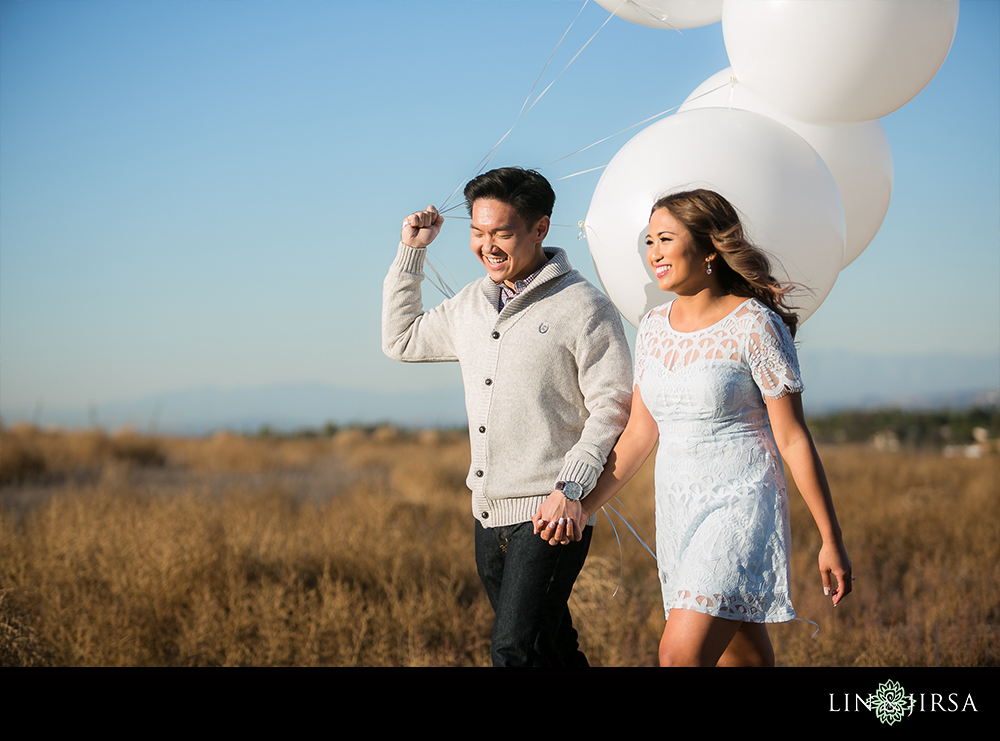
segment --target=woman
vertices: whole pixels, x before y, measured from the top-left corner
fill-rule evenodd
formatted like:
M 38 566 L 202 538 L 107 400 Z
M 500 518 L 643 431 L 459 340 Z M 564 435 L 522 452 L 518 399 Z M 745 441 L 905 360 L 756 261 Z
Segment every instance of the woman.
M 659 648 L 660 665 L 771 666 L 775 659 L 765 624 L 794 619 L 789 587 L 789 528 L 787 491 L 781 459 L 787 463 L 822 535 L 819 565 L 823 586 L 835 606 L 851 591 L 851 571 L 824 471 L 804 421 L 794 335 L 798 319 L 782 303 L 788 288 L 772 278 L 767 257 L 745 240 L 737 212 L 723 197 L 709 190 L 696 190 L 663 197 L 653 206 L 647 238 L 647 257 L 661 290 L 674 292 L 678 298 L 649 312 L 641 323 L 636 344 L 635 378 L 631 417 L 594 490 L 582 501 L 580 517 L 560 526 L 557 515 L 567 507 L 555 494 L 541 506 L 534 519 L 536 532 L 554 544 L 579 536 L 575 531 L 633 476 L 659 440 L 656 467 L 657 558 L 667 620 Z

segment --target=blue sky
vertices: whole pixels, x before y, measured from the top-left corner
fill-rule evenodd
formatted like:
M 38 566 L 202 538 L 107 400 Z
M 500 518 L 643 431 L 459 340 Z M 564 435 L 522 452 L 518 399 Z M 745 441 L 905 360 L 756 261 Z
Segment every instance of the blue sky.
M 80 2 L 0 0 L 0 412 L 89 405 L 189 387 L 243 388 L 306 381 L 367 390 L 419 390 L 459 384 L 457 367 L 395 365 L 379 349 L 380 290 L 404 214 L 448 198 L 514 121 L 525 97 L 583 0 L 452 0 L 294 2 Z M 940 383 L 961 385 L 963 366 L 1000 351 L 1000 1 L 964 0 L 955 44 L 938 75 L 912 102 L 883 119 L 895 162 L 895 189 L 886 220 L 867 251 L 842 273 L 830 296 L 800 332 L 801 353 L 838 351 L 877 356 L 953 354 L 954 374 Z M 573 225 L 584 218 L 600 172 L 558 179 L 608 162 L 638 128 L 575 156 L 564 156 L 680 103 L 699 83 L 728 65 L 720 24 L 677 33 L 641 27 L 616 18 L 606 25 L 501 146 L 492 166 L 514 164 L 540 168 L 555 184 L 558 197 L 550 243 L 566 247 L 576 268 L 597 281 L 587 249 Z M 467 223 L 449 220 L 432 252 L 461 285 L 480 276 L 469 249 Z M 556 54 L 541 85 L 551 81 L 609 15 L 591 1 Z M 428 306 L 442 298 L 427 285 Z

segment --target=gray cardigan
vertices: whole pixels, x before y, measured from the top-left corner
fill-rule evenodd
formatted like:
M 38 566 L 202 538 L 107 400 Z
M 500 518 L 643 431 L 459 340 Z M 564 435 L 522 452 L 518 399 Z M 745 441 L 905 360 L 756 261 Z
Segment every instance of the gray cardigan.
M 467 485 L 471 489 L 473 514 L 487 528 L 527 522 L 560 480 L 577 481 L 588 494 L 594 487 L 609 453 L 627 422 L 631 397 L 632 365 L 619 314 L 609 299 L 572 268 L 563 249 L 545 247 L 549 260 L 529 286 L 498 312 L 500 287 L 487 277 L 472 283 L 430 311 L 422 312 L 420 285 L 426 251 L 401 244 L 383 285 L 382 348 L 390 358 L 407 362 L 460 361 L 473 455 Z

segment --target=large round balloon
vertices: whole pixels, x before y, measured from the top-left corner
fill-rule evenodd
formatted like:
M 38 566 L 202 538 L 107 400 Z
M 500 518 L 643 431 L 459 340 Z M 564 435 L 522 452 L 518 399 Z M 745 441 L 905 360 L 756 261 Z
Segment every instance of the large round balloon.
M 623 316 L 635 326 L 649 310 L 674 296 L 660 290 L 646 259 L 645 237 L 652 205 L 661 195 L 694 188 L 709 188 L 729 199 L 742 215 L 749 238 L 770 255 L 776 278 L 800 284 L 790 297 L 803 321 L 817 309 L 832 287 L 842 266 L 845 238 L 844 214 L 836 184 L 826 165 L 807 142 L 785 126 L 759 114 L 736 109 L 708 108 L 675 114 L 649 126 L 627 143 L 608 164 L 595 190 L 586 221 L 586 234 L 600 282 Z
M 830 127 L 804 123 L 787 117 L 755 96 L 733 76 L 732 68 L 727 68 L 714 75 L 697 87 L 679 108 L 679 112 L 710 107 L 729 107 L 752 111 L 769 117 L 789 127 L 809 143 L 823 159 L 837 183 L 844 209 L 847 227 L 844 267 L 854 261 L 868 245 L 880 227 L 889 206 L 893 185 L 893 162 L 889 143 L 881 123 L 876 121 L 849 126 Z
M 665 29 L 684 29 L 708 25 L 721 20 L 723 0 L 596 0 L 599 4 L 619 17 L 629 21 L 649 27 Z
M 726 49 L 737 78 L 761 98 L 790 117 L 807 122 L 830 125 L 860 123 L 883 117 L 910 101 L 933 78 L 949 52 L 957 28 L 959 0 L 725 0 L 722 22 Z

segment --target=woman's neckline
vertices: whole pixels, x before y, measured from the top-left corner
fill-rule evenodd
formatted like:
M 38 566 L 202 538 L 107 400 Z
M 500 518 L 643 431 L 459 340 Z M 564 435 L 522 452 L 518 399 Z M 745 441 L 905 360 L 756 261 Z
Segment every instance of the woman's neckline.
M 667 306 L 665 317 L 670 330 L 677 334 L 686 335 L 696 334 L 713 328 L 727 320 L 748 303 L 754 300 L 753 298 L 747 298 L 725 315 L 715 322 L 705 327 L 690 331 L 683 331 L 675 329 L 671 323 L 670 316 L 673 304 L 677 299 L 671 300 Z

